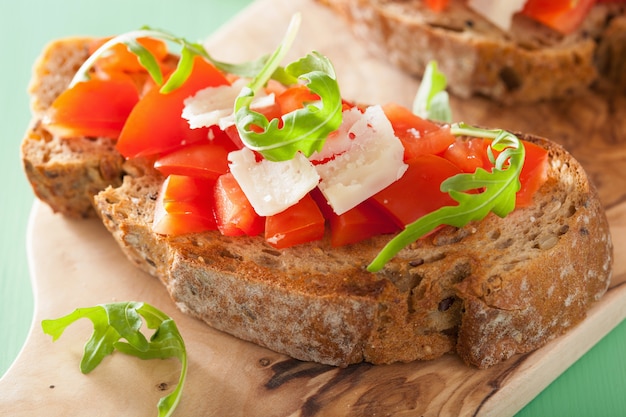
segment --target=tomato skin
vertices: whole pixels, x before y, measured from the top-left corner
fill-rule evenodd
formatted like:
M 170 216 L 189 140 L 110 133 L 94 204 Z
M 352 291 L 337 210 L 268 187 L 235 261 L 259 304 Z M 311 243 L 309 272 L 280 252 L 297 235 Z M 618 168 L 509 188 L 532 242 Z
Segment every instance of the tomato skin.
M 412 160 L 405 174 L 397 181 L 375 195 L 371 198 L 395 220 L 398 226 L 402 227 L 413 222 L 424 215 L 443 207 L 458 204 L 448 194 L 441 191 L 440 186 L 445 179 L 461 173 L 460 169 L 442 157 L 434 155 L 422 155 Z
M 485 168 L 490 172 L 492 165 L 488 158 L 487 149 L 489 146 L 490 142 L 480 138 L 462 139 L 459 138 L 445 150 L 442 156 L 458 167 L 465 173 L 474 173 L 478 167 Z
M 98 69 L 107 72 L 113 71 L 132 72 L 142 72 L 146 70 L 140 63 L 137 56 L 128 50 L 127 46 L 123 44 L 117 44 L 107 51 L 107 54 L 102 56 L 96 61 L 95 66 Z M 157 61 L 162 61 L 168 55 L 168 51 L 166 43 L 158 39 L 148 38 L 143 38 L 136 39 L 140 44 L 150 51 Z M 101 46 L 112 38 L 101 38 L 93 41 L 89 46 L 89 55 L 91 55 Z
M 166 94 L 162 94 L 157 87 L 151 89 L 144 95 L 131 112 L 118 140 L 117 149 L 123 156 L 130 158 L 154 155 L 169 152 L 182 145 L 207 140 L 209 128 L 191 129 L 187 121 L 181 116 L 184 105 L 184 100 L 201 89 L 212 86 L 226 85 L 228 82 L 223 74 L 211 64 L 199 57 L 195 57 L 192 71 L 188 79 L 178 89 Z
M 576 1 L 566 0 L 528 0 L 521 13 L 548 26 L 564 34 L 569 34 L 576 30 L 584 20 L 591 9 L 597 0 L 580 0 Z
M 189 233 L 196 233 L 211 230 L 216 230 L 217 226 L 214 213 L 214 206 L 213 193 L 215 181 L 178 175 L 171 175 L 165 179 L 156 202 L 152 229 L 157 233 L 164 235 L 179 235 Z
M 280 249 L 321 239 L 324 235 L 325 229 L 325 219 L 316 203 L 310 194 L 307 194 L 296 204 L 277 214 L 271 216 L 267 216 L 265 220 L 265 239 L 273 247 Z
M 438 125 L 428 120 L 422 118 L 416 115 L 407 108 L 395 103 L 387 103 L 381 107 L 391 123 L 396 134 L 405 132 L 413 129 L 421 134 L 439 129 Z
M 171 174 L 184 175 L 205 178 L 215 180 L 221 175 L 227 173 L 229 170 L 227 157 L 230 152 L 237 149 L 233 142 L 229 139 L 227 135 L 216 127 L 211 127 L 209 131 L 214 132 L 213 139 L 184 146 L 164 155 L 158 157 L 154 163 L 154 167 L 166 176 Z
M 516 207 L 527 207 L 532 205 L 534 195 L 547 180 L 548 176 L 548 154 L 546 150 L 537 145 L 528 142 L 524 142 L 525 152 L 525 162 L 519 177 L 521 185 L 520 189 L 516 195 Z
M 303 108 L 306 103 L 309 102 L 320 100 L 320 96 L 312 92 L 304 85 L 297 85 L 287 89 L 276 96 L 276 101 L 280 108 L 281 114 L 286 114 L 299 109 Z
M 548 171 L 548 154 L 545 149 L 531 142 L 524 141 L 523 143 L 525 150 L 525 160 L 519 178 L 521 186 L 520 190 L 516 193 L 516 208 L 526 207 L 532 205 L 534 195 L 547 179 Z M 492 171 L 493 165 L 488 159 L 487 150 L 492 141 L 488 139 L 473 138 L 468 140 L 460 139 L 445 152 L 444 157 L 449 160 L 461 169 L 464 173 L 473 173 L 479 167 L 486 169 L 488 171 Z M 496 158 L 500 152 L 494 151 L 494 155 Z
M 368 199 L 339 216 L 332 213 L 329 220 L 331 232 L 331 246 L 336 247 L 352 244 L 371 237 L 379 235 L 393 233 L 400 230 L 397 224 L 372 200 Z
M 442 12 L 447 7 L 449 0 L 425 0 L 426 5 L 432 10 L 436 12 Z
M 242 235 L 255 236 L 259 234 L 263 231 L 265 224 L 265 219 L 257 214 L 234 177 L 231 173 L 227 173 L 218 177 L 215 188 L 215 207 L 217 227 L 223 235 L 230 236 L 238 236 Z
M 404 158 L 405 162 L 422 155 L 434 154 L 438 154 L 445 151 L 455 140 L 455 136 L 451 134 L 449 127 L 441 127 L 434 123 L 419 117 L 406 108 L 393 103 L 390 103 L 383 106 L 383 110 L 390 121 L 396 135 L 402 143 L 405 149 Z
M 121 77 L 116 77 L 109 79 L 94 78 L 78 83 L 61 93 L 52 104 L 44 120 L 45 127 L 52 133 L 64 137 L 99 137 L 118 138 L 129 115 L 139 100 L 139 94 L 134 84 L 129 78 Z

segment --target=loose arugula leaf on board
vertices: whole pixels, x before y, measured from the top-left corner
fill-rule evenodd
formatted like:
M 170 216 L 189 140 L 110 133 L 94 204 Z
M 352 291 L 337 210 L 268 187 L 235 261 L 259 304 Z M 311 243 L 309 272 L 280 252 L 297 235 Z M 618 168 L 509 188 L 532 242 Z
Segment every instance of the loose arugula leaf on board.
M 277 71 L 280 63 L 293 41 L 299 20 L 299 15 L 295 15 L 283 41 L 267 62 L 264 68 L 239 95 L 234 103 L 235 122 L 241 138 L 247 147 L 260 153 L 267 159 L 273 161 L 289 160 L 298 152 L 302 152 L 306 157 L 321 149 L 329 133 L 338 129 L 342 119 L 342 100 L 333 66 L 327 58 L 317 52 L 313 52 L 297 61 L 290 64 L 280 72 L 291 78 L 305 82 L 308 88 L 319 96 L 320 100 L 309 104 L 302 108 L 283 115 L 281 119 L 275 118 L 270 121 L 262 114 L 251 110 L 250 106 L 256 93 Z M 254 129 L 261 128 L 260 132 Z
M 423 118 L 441 122 L 452 122 L 452 117 L 451 110 L 449 104 L 449 97 L 446 91 L 447 81 L 445 74 L 438 70 L 436 61 L 430 61 L 426 68 L 413 104 L 413 112 L 417 115 Z
M 180 400 L 187 371 L 187 358 L 185 344 L 173 320 L 159 310 L 149 304 L 138 302 L 121 302 L 76 309 L 71 313 L 57 319 L 41 321 L 44 333 L 51 335 L 54 341 L 58 339 L 69 325 L 82 318 L 87 318 L 91 320 L 94 326 L 94 332 L 84 348 L 84 353 L 80 366 L 81 372 L 88 373 L 95 369 L 107 355 L 112 354 L 114 350 L 143 359 L 168 358 L 175 357 L 181 361 L 182 368 L 177 386 L 171 393 L 160 399 L 158 405 L 159 417 L 170 417 Z M 149 341 L 145 337 L 141 331 L 143 317 L 148 328 L 155 330 Z
M 440 226 L 447 225 L 462 227 L 473 221 L 481 220 L 491 212 L 503 218 L 515 209 L 515 197 L 521 186 L 519 178 L 525 159 L 525 150 L 521 141 L 514 135 L 503 130 L 488 130 L 476 128 L 463 124 L 456 124 L 451 127 L 451 132 L 458 136 L 469 136 L 494 139 L 488 150 L 490 159 L 494 166 L 491 173 L 479 167 L 474 174 L 459 174 L 445 180 L 441 185 L 441 190 L 448 193 L 459 204 L 455 206 L 445 206 L 420 218 L 407 226 L 386 245 L 366 269 L 371 272 L 378 271 L 403 248 Z M 496 159 L 493 150 L 500 152 Z

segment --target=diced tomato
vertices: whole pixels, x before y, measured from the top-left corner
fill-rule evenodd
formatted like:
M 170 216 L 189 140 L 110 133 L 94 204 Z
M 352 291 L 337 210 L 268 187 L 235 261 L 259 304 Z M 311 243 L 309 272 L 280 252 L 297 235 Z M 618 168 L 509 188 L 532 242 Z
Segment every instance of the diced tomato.
M 425 0 L 426 5 L 432 10 L 436 12 L 440 12 L 444 10 L 447 7 L 449 0 Z
M 400 229 L 393 219 L 389 217 L 387 213 L 380 209 L 376 203 L 368 199 L 339 216 L 333 213 L 329 219 L 331 234 L 331 245 L 336 247 L 359 242 L 359 241 L 379 235 L 397 232 Z
M 235 145 L 224 132 L 214 126 L 209 129 L 215 133 L 212 140 L 208 141 L 200 142 L 181 147 L 156 159 L 154 167 L 166 176 L 172 174 L 194 176 L 215 180 L 221 175 L 229 172 L 227 156 L 229 152 L 237 149 Z
M 547 179 L 548 163 L 548 155 L 545 149 L 532 143 L 524 141 L 523 144 L 525 148 L 525 158 L 524 165 L 520 174 L 520 178 L 521 187 L 516 196 L 516 207 L 525 207 L 531 205 L 533 200 L 534 195 Z M 466 173 L 473 173 L 479 166 L 491 172 L 493 165 L 489 160 L 487 154 L 487 149 L 492 140 L 485 139 L 473 138 L 474 139 L 464 140 L 460 139 L 445 152 L 444 157 L 448 159 Z M 494 150 L 494 156 L 497 157 L 498 152 Z
M 209 142 L 202 142 L 179 148 L 172 152 L 159 157 L 154 164 L 155 168 L 165 175 L 176 174 L 207 178 L 215 180 L 221 175 L 228 172 L 228 152 L 225 148 Z
M 474 173 L 479 166 L 489 170 L 492 165 L 488 158 L 487 149 L 490 142 L 480 138 L 464 139 L 459 138 L 445 150 L 442 156 L 461 169 L 465 173 Z
M 136 72 L 141 72 L 145 70 L 134 53 L 130 52 L 125 44 L 116 44 L 107 53 L 98 59 L 95 64 L 96 67 L 106 72 L 113 71 Z M 166 43 L 160 40 L 151 38 L 140 38 L 136 41 L 150 51 L 157 61 L 161 61 L 167 56 L 168 52 Z M 93 41 L 89 46 L 89 55 L 93 54 L 96 50 L 111 38 L 102 38 Z
M 392 216 L 398 225 L 402 227 L 413 222 L 424 215 L 443 207 L 457 204 L 448 194 L 441 191 L 440 186 L 445 179 L 461 173 L 460 169 L 444 158 L 434 155 L 422 155 L 412 160 L 405 174 L 397 181 L 373 196 L 372 200 Z
M 421 137 L 411 137 L 412 133 L 408 130 L 400 139 L 402 142 L 405 149 L 404 158 L 405 162 L 424 155 L 437 155 L 445 152 L 448 147 L 455 142 L 456 138 L 450 131 L 450 127 L 443 127 L 437 130 L 424 133 Z
M 333 210 L 319 189 L 315 188 L 310 194 L 316 202 L 322 213 L 329 224 L 331 233 L 331 246 L 337 247 L 358 242 L 377 235 L 397 232 L 400 229 L 392 218 L 374 202 L 370 199 L 366 200 L 355 207 L 341 215 L 337 215 Z
M 127 158 L 159 154 L 171 151 L 182 145 L 206 140 L 208 136 L 208 128 L 191 129 L 185 119 L 181 116 L 185 99 L 203 88 L 228 84 L 225 76 L 211 64 L 199 57 L 195 57 L 193 69 L 187 80 L 178 89 L 166 94 L 161 93 L 158 86 L 147 92 L 136 105 L 130 115 L 120 135 L 117 145 L 118 151 Z
M 383 110 L 390 121 L 396 135 L 401 141 L 405 149 L 404 160 L 408 161 L 421 155 L 438 154 L 444 152 L 455 140 L 448 127 L 441 127 L 412 113 L 411 111 L 404 107 L 393 103 L 383 105 Z
M 407 108 L 395 103 L 389 103 L 382 106 L 384 112 L 394 128 L 394 132 L 402 134 L 408 130 L 414 130 L 420 133 L 420 134 L 436 130 L 440 127 L 438 125 L 428 120 L 426 120 L 416 115 Z
M 265 219 L 257 214 L 234 177 L 231 173 L 227 173 L 218 177 L 215 189 L 215 202 L 217 226 L 221 233 L 227 236 L 232 236 L 245 235 L 254 236 L 259 234 L 263 231 L 265 223 Z
M 306 103 L 316 101 L 320 99 L 319 95 L 312 92 L 304 85 L 297 85 L 287 89 L 276 96 L 276 100 L 279 105 L 282 114 L 286 114 L 299 109 L 303 108 Z
M 521 13 L 548 26 L 564 34 L 569 34 L 576 30 L 584 20 L 591 9 L 597 0 L 579 0 L 575 1 L 569 0 L 528 0 Z
M 93 78 L 77 84 L 61 93 L 52 104 L 44 121 L 45 127 L 53 133 L 65 137 L 101 137 L 118 138 L 129 115 L 139 100 L 139 96 L 136 86 L 129 77 L 116 77 L 108 79 Z
M 311 195 L 307 194 L 296 204 L 277 214 L 266 217 L 265 224 L 265 239 L 271 245 L 277 248 L 284 248 L 321 239 L 325 231 L 325 219 Z
M 153 230 L 157 233 L 165 235 L 178 235 L 188 233 L 194 233 L 217 229 L 214 211 L 214 204 L 213 193 L 215 181 L 178 175 L 172 175 L 167 177 L 163 184 L 156 202 L 153 224 Z
M 521 185 L 521 188 L 516 195 L 516 207 L 526 207 L 532 204 L 534 195 L 547 180 L 548 172 L 548 154 L 546 150 L 532 143 L 524 142 L 525 151 L 525 162 L 519 177 Z

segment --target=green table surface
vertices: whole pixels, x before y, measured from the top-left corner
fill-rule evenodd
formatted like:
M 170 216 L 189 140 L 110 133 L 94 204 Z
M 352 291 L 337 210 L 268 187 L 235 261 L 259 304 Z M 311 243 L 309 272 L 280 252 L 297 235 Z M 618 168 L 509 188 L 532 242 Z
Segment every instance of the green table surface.
M 0 166 L 5 179 L 0 196 L 0 343 L 0 375 L 4 374 L 18 355 L 24 343 L 31 325 L 34 302 L 30 282 L 25 242 L 29 214 L 34 198 L 22 172 L 19 156 L 19 145 L 29 119 L 28 98 L 26 92 L 32 64 L 44 45 L 51 39 L 74 35 L 111 35 L 148 25 L 166 29 L 192 40 L 203 40 L 253 0 L 110 0 L 106 2 L 90 0 L 42 0 L 4 1 L 0 4 L 0 43 L 2 62 L 0 66 L 0 147 Z M 572 366 L 520 412 L 517 416 L 626 416 L 626 321 L 622 323 Z

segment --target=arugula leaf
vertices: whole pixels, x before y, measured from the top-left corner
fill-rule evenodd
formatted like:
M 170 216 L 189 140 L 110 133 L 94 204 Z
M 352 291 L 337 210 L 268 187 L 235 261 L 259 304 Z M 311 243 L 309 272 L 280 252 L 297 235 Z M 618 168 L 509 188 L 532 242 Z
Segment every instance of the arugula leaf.
M 201 56 L 221 70 L 226 72 L 244 77 L 253 77 L 263 68 L 268 58 L 264 56 L 256 60 L 239 64 L 234 64 L 222 62 L 213 58 L 200 43 L 195 43 L 174 35 L 169 32 L 144 26 L 143 28 L 115 36 L 99 47 L 81 66 L 70 83 L 70 87 L 81 81 L 89 78 L 89 71 L 100 57 L 108 53 L 111 48 L 118 44 L 124 44 L 134 54 L 138 57 L 139 61 L 158 85 L 162 85 L 161 92 L 166 93 L 173 91 L 183 83 L 191 72 L 193 63 L 193 57 Z M 179 45 L 181 49 L 180 53 L 181 57 L 175 70 L 164 85 L 163 82 L 163 75 L 156 59 L 151 52 L 141 45 L 137 40 L 144 37 L 148 37 L 158 39 Z
M 494 164 L 491 173 L 479 167 L 474 174 L 459 174 L 445 180 L 441 185 L 441 190 L 448 193 L 459 204 L 455 206 L 445 206 L 420 218 L 407 226 L 386 245 L 366 269 L 371 272 L 377 272 L 402 249 L 441 225 L 448 225 L 462 227 L 473 221 L 481 220 L 491 212 L 503 218 L 515 209 L 515 197 L 521 186 L 519 176 L 525 160 L 525 150 L 522 142 L 515 135 L 503 130 L 488 130 L 476 128 L 463 124 L 456 124 L 451 127 L 451 132 L 456 135 L 479 137 L 493 139 L 488 151 L 490 160 Z M 494 151 L 501 151 L 497 158 L 494 157 Z
M 242 140 L 247 147 L 260 153 L 267 159 L 273 161 L 290 160 L 297 152 L 301 152 L 307 157 L 321 149 L 329 133 L 338 129 L 342 119 L 342 101 L 333 66 L 327 58 L 315 51 L 287 66 L 283 72 L 288 76 L 305 82 L 308 88 L 319 96 L 320 100 L 314 103 L 310 103 L 302 109 L 295 110 L 282 116 L 282 120 L 275 118 L 270 121 L 262 114 L 251 110 L 250 106 L 258 89 L 262 87 L 276 71 L 295 35 L 293 26 L 298 22 L 292 22 L 284 40 L 267 62 L 265 67 L 238 96 L 235 102 L 235 122 Z M 261 128 L 262 132 L 255 131 L 252 127 Z
M 420 117 L 441 122 L 452 122 L 451 110 L 449 104 L 449 97 L 446 91 L 447 80 L 445 74 L 437 69 L 437 61 L 430 61 L 426 68 L 413 104 L 413 112 Z
M 106 356 L 113 353 L 115 349 L 123 353 L 143 359 L 165 358 L 176 357 L 181 361 L 182 367 L 177 387 L 168 395 L 160 399 L 158 405 L 159 417 L 170 417 L 180 400 L 187 371 L 187 357 L 184 342 L 173 320 L 159 310 L 149 304 L 138 302 L 121 302 L 76 309 L 71 313 L 57 319 L 41 321 L 44 333 L 51 335 L 54 341 L 58 339 L 69 325 L 82 318 L 89 318 L 94 323 L 94 331 L 91 337 L 85 345 L 80 367 L 82 373 L 87 374 L 97 367 Z M 148 342 L 141 330 L 143 316 L 147 327 L 155 331 Z

